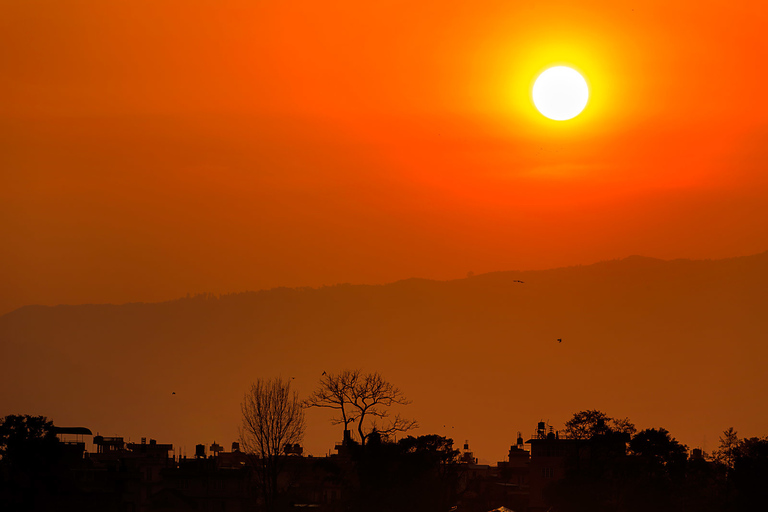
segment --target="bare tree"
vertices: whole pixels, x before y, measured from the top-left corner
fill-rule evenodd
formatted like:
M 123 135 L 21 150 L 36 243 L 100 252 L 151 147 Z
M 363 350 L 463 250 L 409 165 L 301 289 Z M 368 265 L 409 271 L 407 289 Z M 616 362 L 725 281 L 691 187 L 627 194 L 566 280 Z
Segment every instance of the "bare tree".
M 343 424 L 346 432 L 350 423 L 354 422 L 356 418 L 352 411 L 351 396 L 352 389 L 356 386 L 361 374 L 360 370 L 345 370 L 337 375 L 324 372 L 320 380 L 320 387 L 307 399 L 302 403 L 306 407 L 312 407 L 327 408 L 337 410 L 340 417 L 335 417 L 331 420 L 333 425 Z
M 374 431 L 384 435 L 390 435 L 396 432 L 404 432 L 418 426 L 416 421 L 405 419 L 398 415 L 391 419 L 389 408 L 394 405 L 406 405 L 410 403 L 401 390 L 383 378 L 379 372 L 364 374 L 359 370 L 346 370 L 337 375 L 327 373 L 321 379 L 319 388 L 303 403 L 307 407 L 320 407 L 338 410 L 341 418 L 334 418 L 334 425 L 343 423 L 346 431 L 350 424 L 357 423 L 357 431 L 362 445 L 365 446 L 367 440 Z
M 416 421 L 402 418 L 399 414 L 383 425 L 378 424 L 378 420 L 388 420 L 389 412 L 387 408 L 393 405 L 407 405 L 411 403 L 405 396 L 401 390 L 383 378 L 379 373 L 368 373 L 360 379 L 357 385 L 353 387 L 351 396 L 353 409 L 356 411 L 358 432 L 363 446 L 373 430 L 383 435 L 390 435 L 396 432 L 404 432 L 418 426 Z M 373 418 L 370 427 L 365 426 L 366 415 Z
M 278 476 L 282 470 L 283 455 L 286 445 L 301 443 L 305 430 L 305 420 L 304 413 L 297 391 L 290 391 L 290 382 L 280 378 L 266 380 L 260 378 L 245 395 L 241 405 L 242 417 L 242 426 L 240 430 L 240 440 L 245 452 L 257 457 L 256 465 L 260 478 L 266 510 L 274 510 L 278 489 Z

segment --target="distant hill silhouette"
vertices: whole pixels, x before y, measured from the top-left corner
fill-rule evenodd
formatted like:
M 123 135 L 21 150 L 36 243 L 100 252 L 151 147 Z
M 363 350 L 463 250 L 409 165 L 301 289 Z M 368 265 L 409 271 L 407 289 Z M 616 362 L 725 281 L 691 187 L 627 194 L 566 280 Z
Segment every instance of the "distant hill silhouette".
M 406 414 L 419 420 L 422 432 L 469 440 L 480 458 L 502 459 L 520 429 L 526 436 L 540 419 L 559 426 L 575 411 L 596 407 L 615 417 L 629 416 L 639 427 L 665 427 L 680 441 L 713 450 L 720 432 L 733 424 L 742 436 L 766 434 L 768 417 L 762 402 L 768 387 L 767 357 L 768 309 L 768 252 L 753 256 L 714 261 L 662 260 L 638 257 L 546 271 L 496 272 L 446 282 L 412 279 L 379 286 L 345 284 L 314 289 L 277 289 L 220 296 L 200 296 L 153 304 L 55 306 L 27 306 L 0 317 L 0 414 L 44 414 L 59 424 L 86 426 L 104 435 L 147 436 L 185 446 L 190 456 L 195 443 L 230 442 L 236 438 L 242 394 L 256 377 L 281 375 L 292 380 L 304 397 L 313 391 L 321 372 L 358 367 L 381 372 L 414 400 Z M 338 427 L 329 426 L 325 411 L 311 410 L 306 444 L 310 452 L 322 455 L 341 436 Z

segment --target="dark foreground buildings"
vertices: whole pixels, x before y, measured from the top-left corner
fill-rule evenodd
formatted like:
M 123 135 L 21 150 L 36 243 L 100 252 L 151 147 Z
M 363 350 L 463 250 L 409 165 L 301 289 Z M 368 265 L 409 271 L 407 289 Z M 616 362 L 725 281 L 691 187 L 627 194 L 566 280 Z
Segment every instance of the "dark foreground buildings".
M 438 436 L 409 437 L 392 444 L 373 437 L 364 450 L 348 436 L 336 446 L 336 453 L 325 457 L 305 456 L 299 444 L 286 447 L 279 479 L 280 494 L 276 510 L 314 510 L 320 512 L 487 512 L 493 510 L 523 512 L 586 510 L 640 511 L 637 492 L 647 499 L 662 466 L 647 466 L 639 455 L 629 456 L 624 441 L 567 439 L 542 423 L 526 441 L 519 432 L 506 460 L 493 465 L 478 464 L 466 442 L 461 450 L 453 450 L 452 441 Z M 103 511 L 107 512 L 200 511 L 240 512 L 264 510 L 258 479 L 259 460 L 242 452 L 236 442 L 226 450 L 215 442 L 210 446 L 198 445 L 194 457 L 176 456 L 171 445 L 145 439 L 135 444 L 118 437 L 95 436 L 84 427 L 51 428 L 51 432 L 20 450 L 5 449 L 0 455 L 0 511 Z M 698 449 L 683 461 L 686 469 L 680 480 L 664 480 L 683 498 L 642 504 L 669 504 L 644 510 L 756 510 L 748 500 L 741 507 L 736 499 L 734 475 L 702 457 Z M 747 488 L 759 490 L 768 487 L 766 467 L 745 474 L 758 479 Z M 757 443 L 751 464 L 767 466 L 768 453 L 760 455 L 764 444 Z M 85 450 L 91 440 L 96 451 Z M 642 481 L 646 489 L 634 484 Z

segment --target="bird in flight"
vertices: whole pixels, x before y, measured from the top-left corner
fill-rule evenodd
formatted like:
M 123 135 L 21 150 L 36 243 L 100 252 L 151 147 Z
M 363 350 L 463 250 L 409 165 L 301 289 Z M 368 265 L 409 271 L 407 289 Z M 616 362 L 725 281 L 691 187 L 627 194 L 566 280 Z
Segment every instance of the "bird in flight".
M 521 280 L 515 280 L 512 282 L 523 283 L 525 282 Z
M 326 374 L 325 370 L 322 374 L 324 377 Z
M 556 340 L 560 343 L 562 342 L 562 339 L 560 339 Z
M 172 396 L 173 395 L 177 394 L 174 392 L 176 391 L 172 392 Z

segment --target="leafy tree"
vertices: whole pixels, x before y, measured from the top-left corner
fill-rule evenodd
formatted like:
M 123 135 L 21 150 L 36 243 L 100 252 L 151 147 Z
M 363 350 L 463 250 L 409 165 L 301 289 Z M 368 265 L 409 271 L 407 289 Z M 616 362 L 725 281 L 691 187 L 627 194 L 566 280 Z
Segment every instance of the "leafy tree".
M 636 427 L 627 419 L 615 420 L 599 410 L 578 411 L 566 424 L 566 435 L 572 444 L 576 440 L 580 445 L 566 460 L 566 478 L 552 484 L 544 491 L 554 510 L 574 512 L 593 512 L 621 510 L 622 504 L 632 492 L 632 483 L 628 476 L 627 444 Z
M 4 417 L 0 426 L 0 510 L 34 509 L 56 494 L 63 483 L 62 453 L 60 443 L 54 432 L 53 422 L 42 416 L 18 415 L 9 415 Z
M 242 417 L 242 425 L 240 431 L 240 439 L 245 451 L 257 457 L 256 466 L 259 473 L 266 509 L 271 512 L 277 508 L 278 486 L 278 477 L 283 467 L 285 445 L 301 443 L 305 430 L 305 415 L 297 392 L 290 390 L 290 382 L 277 378 L 268 380 L 259 379 L 245 395 L 241 405 Z
M 637 485 L 631 501 L 631 510 L 679 511 L 684 508 L 684 495 L 687 460 L 687 446 L 680 444 L 665 428 L 640 430 L 632 439 L 629 444 L 631 459 L 634 464 L 633 479 Z
M 727 467 L 729 471 L 733 469 L 739 444 L 739 439 L 736 431 L 733 427 L 729 427 L 727 430 L 723 431 L 723 435 L 719 437 L 719 447 L 714 453 L 714 457 L 715 461 L 720 463 Z
M 611 419 L 611 429 L 615 432 L 626 434 L 630 436 L 634 435 L 637 431 L 635 425 L 627 418 L 622 418 L 618 419 Z
M 28 459 L 29 455 L 54 445 L 58 442 L 54 432 L 53 422 L 42 416 L 18 415 L 7 415 L 0 426 L 0 458 L 6 463 L 21 463 Z
M 726 494 L 724 490 L 724 472 L 721 465 L 716 464 L 704 457 L 688 459 L 685 470 L 685 482 L 681 493 L 685 505 L 678 511 L 705 512 L 722 512 L 728 509 Z
M 665 471 L 668 475 L 684 467 L 687 457 L 687 447 L 675 440 L 665 428 L 656 429 L 652 428 L 639 432 L 631 439 L 629 446 L 632 453 L 645 461 L 649 470 L 657 472 Z
M 581 447 L 566 462 L 566 477 L 545 489 L 553 511 L 574 512 L 607 512 L 674 511 L 695 510 L 699 512 L 721 510 L 722 500 L 716 501 L 718 494 L 714 484 L 718 474 L 702 460 L 696 467 L 696 477 L 687 481 L 687 448 L 672 437 L 666 429 L 648 429 L 635 433 L 635 426 L 627 419 L 615 420 L 597 409 L 577 412 L 566 426 L 570 438 L 578 441 Z M 698 499 L 706 494 L 708 501 Z M 688 504 L 695 504 L 693 510 Z
M 734 451 L 733 472 L 733 481 L 736 491 L 736 510 L 756 510 L 763 509 L 768 503 L 768 438 L 760 438 L 754 437 L 741 440 Z
M 435 435 L 402 438 L 397 443 L 385 441 L 374 432 L 369 437 L 368 445 L 363 456 L 362 447 L 358 447 L 356 462 L 359 488 L 348 505 L 350 510 L 365 510 L 371 512 L 388 512 L 396 510 L 400 512 L 443 512 L 455 505 L 458 479 L 458 450 L 453 450 L 453 440 Z
M 596 410 L 587 410 L 574 413 L 573 418 L 566 422 L 565 427 L 566 434 L 568 438 L 586 440 L 598 435 L 602 435 L 611 432 L 625 433 L 630 435 L 634 434 L 636 430 L 634 424 L 631 423 L 628 418 L 616 419 L 607 416 L 603 411 Z
M 433 434 L 416 437 L 410 436 L 398 440 L 398 445 L 404 453 L 419 456 L 423 456 L 431 462 L 435 464 L 449 464 L 457 461 L 460 451 L 453 449 L 453 439 Z

